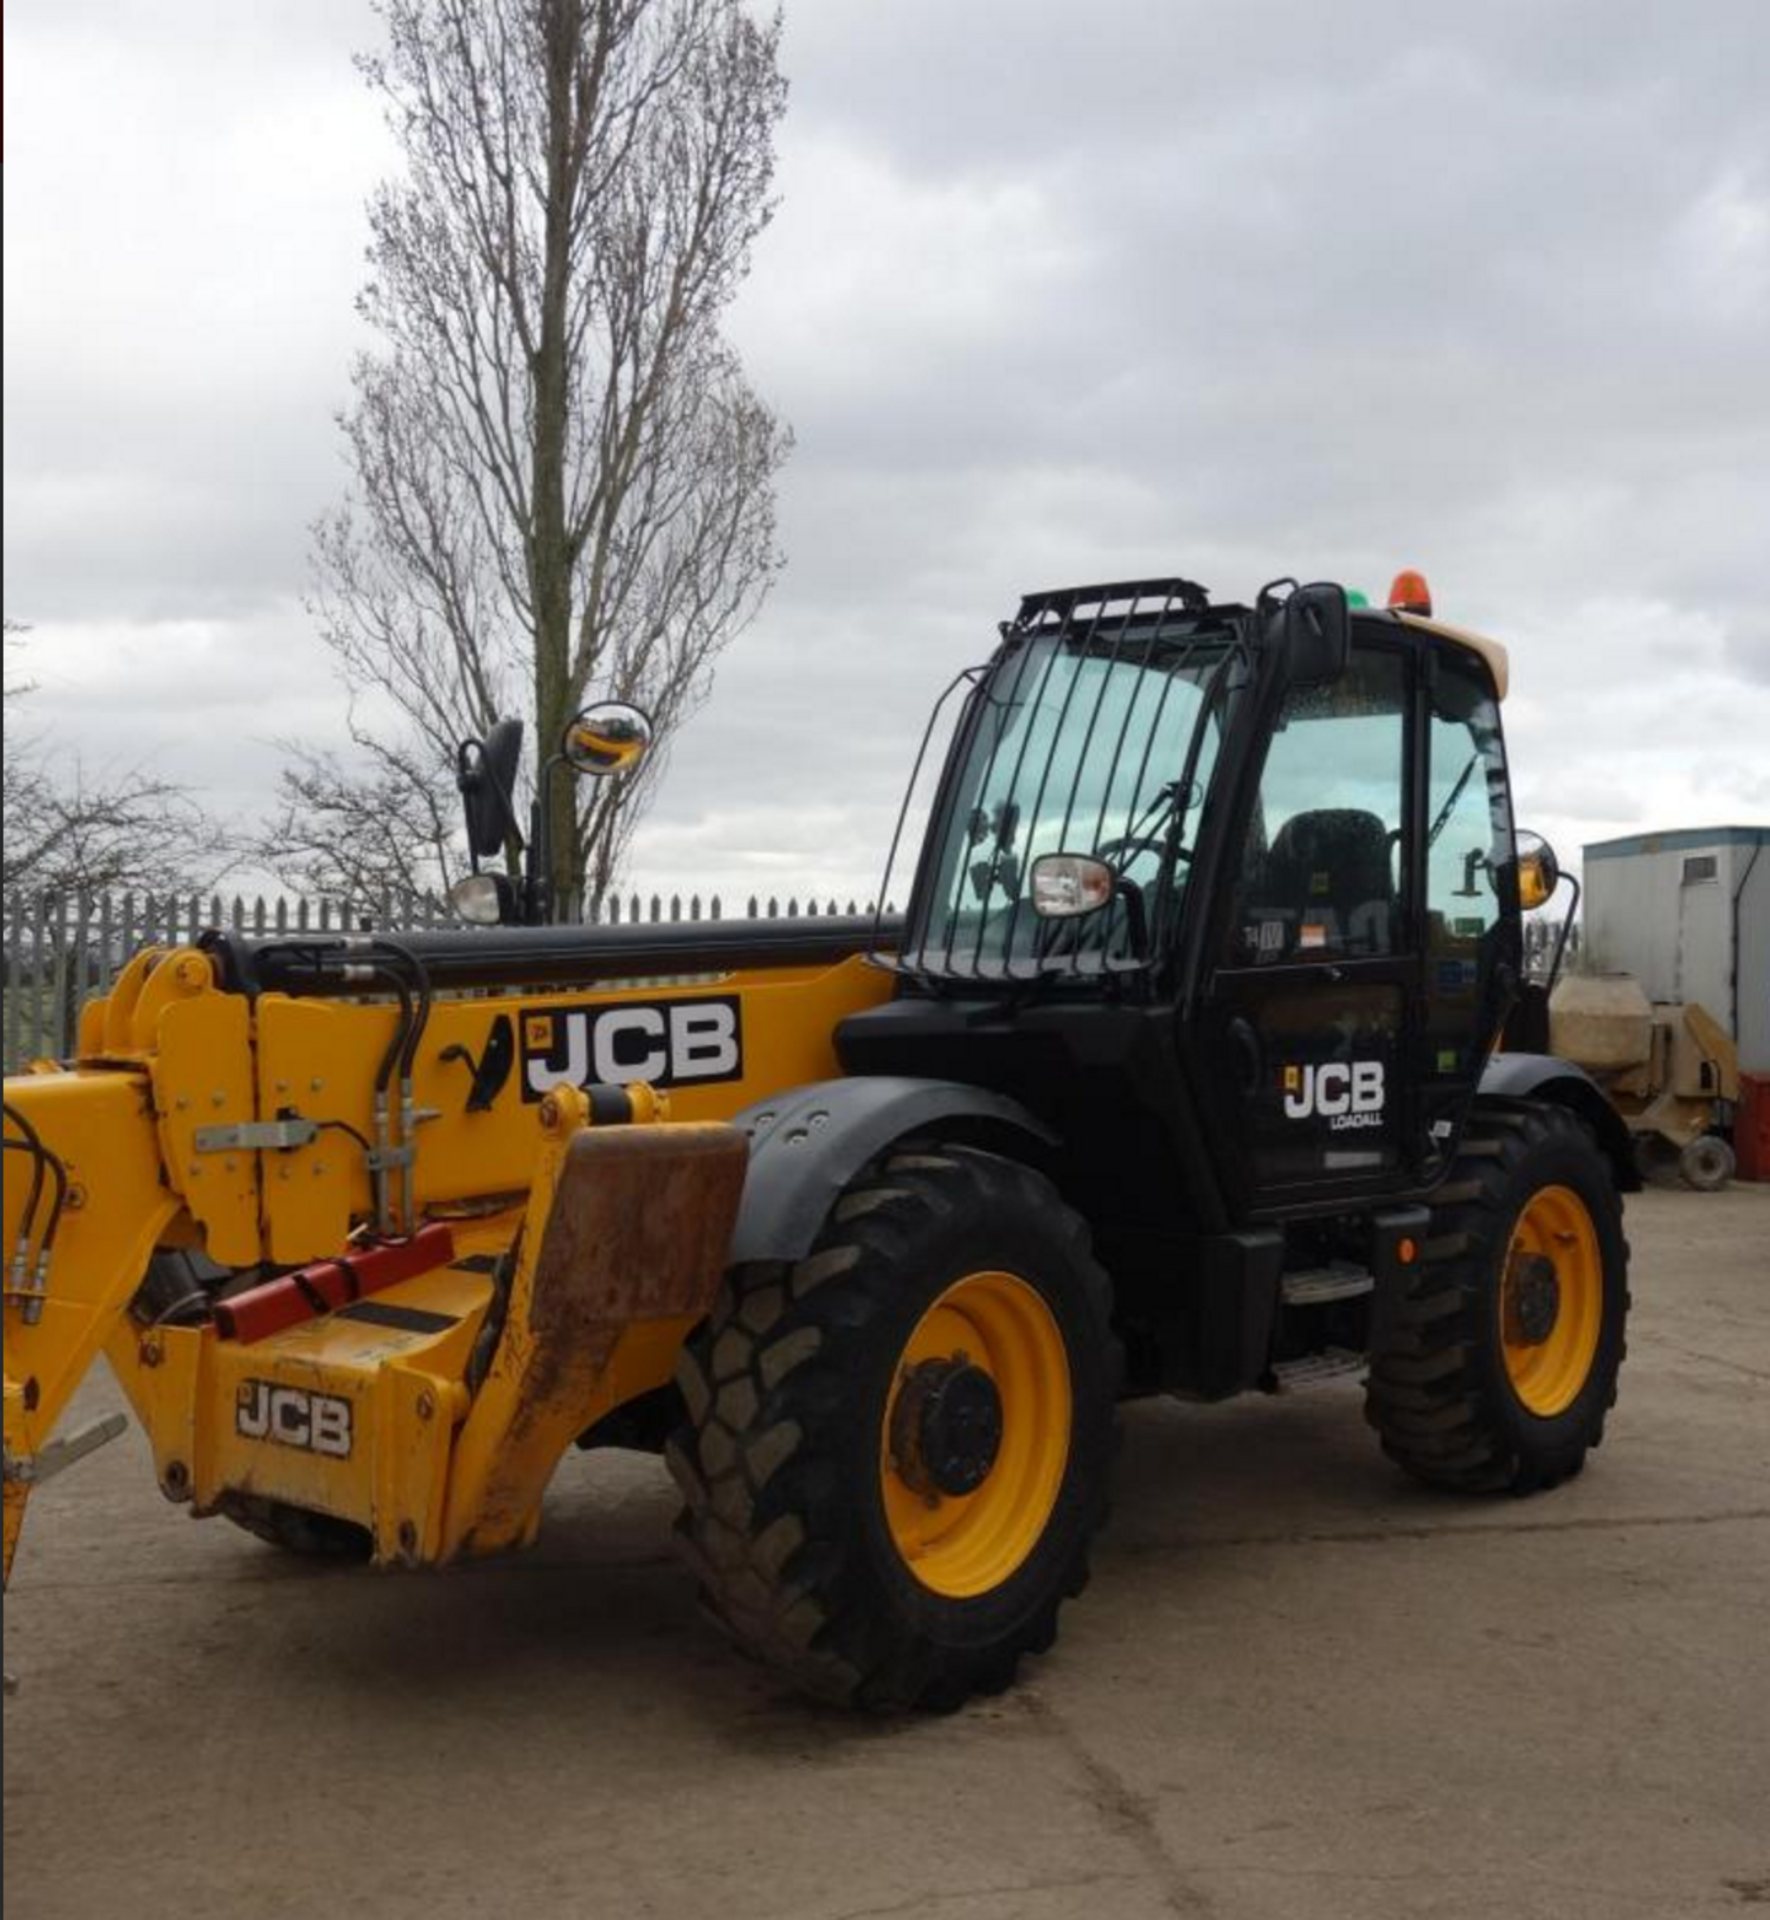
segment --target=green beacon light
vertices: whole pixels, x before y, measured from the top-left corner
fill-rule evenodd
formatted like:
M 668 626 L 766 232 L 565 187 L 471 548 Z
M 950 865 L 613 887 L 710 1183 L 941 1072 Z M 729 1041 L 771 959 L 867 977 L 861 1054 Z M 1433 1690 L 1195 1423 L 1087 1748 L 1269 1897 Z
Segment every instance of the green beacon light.
M 1347 601 L 1349 608 L 1355 610 L 1368 609 L 1371 603 L 1367 595 L 1362 590 L 1352 589 L 1347 592 Z

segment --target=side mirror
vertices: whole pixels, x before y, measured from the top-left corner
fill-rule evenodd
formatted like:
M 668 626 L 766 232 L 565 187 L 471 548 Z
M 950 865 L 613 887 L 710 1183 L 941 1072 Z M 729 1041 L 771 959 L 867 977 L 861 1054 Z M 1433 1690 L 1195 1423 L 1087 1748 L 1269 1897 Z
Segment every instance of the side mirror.
M 1326 686 L 1341 678 L 1347 667 L 1350 645 L 1350 610 L 1344 588 L 1334 583 L 1316 583 L 1299 588 L 1285 603 L 1285 646 L 1293 685 Z
M 1521 910 L 1531 911 L 1546 905 L 1560 886 L 1561 874 L 1557 857 L 1547 841 L 1533 831 L 1519 831 L 1516 835 L 1519 898 Z
M 1040 856 L 1033 861 L 1030 873 L 1031 900 L 1035 914 L 1044 919 L 1067 919 L 1094 912 L 1111 901 L 1118 881 L 1114 869 L 1104 861 L 1090 856 L 1059 853 Z
M 463 797 L 469 845 L 475 859 L 494 857 L 503 851 L 508 834 L 522 840 L 514 805 L 514 786 L 521 755 L 523 724 L 520 719 L 508 718 L 498 721 L 483 738 L 462 742 L 457 750 L 457 787 Z
M 473 925 L 497 925 L 515 923 L 519 918 L 516 886 L 506 874 L 481 872 L 464 876 L 450 888 L 447 897 L 450 906 L 460 920 Z
M 635 772 L 651 746 L 654 735 L 653 721 L 643 710 L 626 702 L 608 701 L 585 708 L 567 724 L 561 742 L 560 755 L 576 773 L 598 778 Z

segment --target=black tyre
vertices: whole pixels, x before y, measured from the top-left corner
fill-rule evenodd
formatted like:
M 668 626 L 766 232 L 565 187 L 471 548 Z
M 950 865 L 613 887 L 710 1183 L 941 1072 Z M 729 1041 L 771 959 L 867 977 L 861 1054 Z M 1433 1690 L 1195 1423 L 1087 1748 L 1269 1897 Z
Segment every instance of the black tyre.
M 374 1548 L 369 1530 L 346 1520 L 261 1497 L 238 1494 L 223 1495 L 217 1511 L 236 1525 L 268 1544 L 299 1556 L 351 1562 L 367 1562 Z
M 690 1419 L 666 1450 L 686 1502 L 677 1537 L 713 1614 L 742 1647 L 817 1696 L 842 1704 L 943 1709 L 1010 1684 L 1022 1655 L 1050 1647 L 1060 1606 L 1087 1582 L 1089 1542 L 1104 1518 L 1119 1369 L 1107 1278 L 1091 1257 L 1086 1226 L 1044 1178 L 1022 1165 L 965 1147 L 901 1150 L 859 1177 L 838 1200 L 812 1253 L 800 1263 L 735 1269 L 703 1331 L 686 1347 L 677 1374 Z
M 1711 1192 L 1723 1190 L 1736 1172 L 1735 1156 L 1726 1141 L 1715 1135 L 1703 1135 L 1687 1143 L 1679 1153 L 1678 1166 L 1680 1177 L 1686 1185 L 1697 1191 Z
M 1544 1105 L 1477 1109 L 1449 1177 L 1434 1194 L 1431 1231 L 1381 1349 L 1373 1352 L 1365 1410 L 1388 1455 L 1416 1477 L 1443 1487 L 1469 1492 L 1545 1490 L 1576 1474 L 1602 1437 L 1625 1350 L 1628 1248 L 1610 1164 L 1582 1122 L 1565 1108 Z

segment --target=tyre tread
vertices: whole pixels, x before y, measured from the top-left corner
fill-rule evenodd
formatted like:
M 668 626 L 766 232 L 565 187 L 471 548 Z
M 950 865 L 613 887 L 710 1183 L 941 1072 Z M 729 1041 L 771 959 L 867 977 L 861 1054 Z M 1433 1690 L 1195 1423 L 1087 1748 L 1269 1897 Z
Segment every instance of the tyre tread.
M 1585 1123 L 1567 1108 L 1545 1103 L 1512 1106 L 1484 1103 L 1475 1113 L 1455 1163 L 1432 1200 L 1433 1218 L 1413 1282 L 1398 1299 L 1389 1342 L 1372 1358 L 1365 1410 L 1386 1454 L 1416 1479 L 1465 1493 L 1543 1491 L 1578 1473 L 1587 1451 L 1600 1443 L 1626 1345 L 1619 1335 L 1616 1355 L 1590 1428 L 1573 1440 L 1545 1450 L 1522 1447 L 1482 1375 L 1479 1320 L 1491 1307 L 1490 1271 L 1505 1257 L 1510 1225 L 1507 1194 L 1524 1163 L 1550 1142 L 1578 1144 L 1587 1154 L 1611 1206 L 1621 1211 L 1608 1161 Z M 1629 1305 L 1625 1277 L 1621 1309 Z
M 678 1375 L 691 1416 L 665 1454 L 684 1501 L 674 1538 L 700 1585 L 703 1604 L 741 1648 L 817 1697 L 844 1705 L 944 1710 L 1011 1685 L 1022 1654 L 1043 1652 L 1055 1638 L 1057 1606 L 1086 1586 L 1088 1546 L 1107 1510 L 1104 1471 L 1089 1486 L 1090 1505 L 1047 1602 L 1034 1608 L 1011 1643 L 973 1650 L 937 1646 L 907 1629 L 883 1605 L 844 1520 L 834 1452 L 854 1410 L 848 1370 L 901 1293 L 901 1259 L 928 1224 L 996 1207 L 1034 1215 L 1079 1255 L 1093 1317 L 1110 1345 L 1111 1391 L 1116 1398 L 1121 1358 L 1110 1325 L 1110 1282 L 1090 1256 L 1087 1226 L 1035 1170 L 975 1149 L 936 1143 L 895 1149 L 837 1200 L 821 1237 L 803 1261 L 734 1269 L 706 1326 L 684 1346 Z M 735 1421 L 726 1399 L 733 1381 L 748 1385 L 750 1418 Z

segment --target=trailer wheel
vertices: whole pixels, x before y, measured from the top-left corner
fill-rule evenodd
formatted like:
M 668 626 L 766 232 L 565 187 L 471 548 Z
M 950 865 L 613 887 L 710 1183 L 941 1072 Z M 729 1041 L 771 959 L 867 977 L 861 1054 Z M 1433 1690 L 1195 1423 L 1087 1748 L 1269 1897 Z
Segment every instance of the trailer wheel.
M 943 1710 L 1011 1683 L 1022 1655 L 1050 1647 L 1060 1605 L 1086 1584 L 1088 1546 L 1105 1513 L 1119 1367 L 1107 1278 L 1091 1257 L 1087 1227 L 1042 1176 L 1019 1164 L 965 1147 L 902 1150 L 860 1175 L 838 1199 L 810 1256 L 794 1265 L 747 1266 L 731 1273 L 705 1329 L 684 1349 L 677 1377 L 691 1419 L 666 1450 L 686 1502 L 676 1536 L 713 1615 L 743 1648 L 815 1695 L 841 1704 Z
M 1678 1161 L 1679 1174 L 1685 1184 L 1696 1191 L 1711 1192 L 1723 1190 L 1735 1173 L 1735 1159 L 1731 1148 L 1726 1141 L 1714 1135 L 1702 1135 L 1688 1142 L 1681 1150 Z
M 1609 1163 L 1582 1121 L 1563 1107 L 1479 1108 L 1448 1178 L 1433 1197 L 1433 1222 L 1410 1288 L 1396 1303 L 1388 1340 L 1373 1354 L 1365 1408 L 1387 1454 L 1417 1478 L 1453 1490 L 1532 1492 L 1577 1475 L 1589 1450 L 1600 1444 L 1625 1350 L 1628 1247 Z

